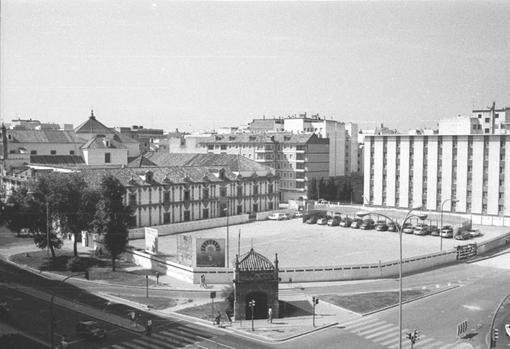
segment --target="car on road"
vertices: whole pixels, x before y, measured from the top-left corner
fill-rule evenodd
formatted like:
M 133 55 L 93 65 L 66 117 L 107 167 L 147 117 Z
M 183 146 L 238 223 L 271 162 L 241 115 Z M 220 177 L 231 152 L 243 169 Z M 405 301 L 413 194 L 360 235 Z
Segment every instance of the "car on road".
M 307 224 L 313 224 L 317 223 L 318 217 L 316 216 L 311 216 L 307 218 L 305 222 Z
M 360 219 L 356 219 L 354 220 L 353 220 L 350 226 L 350 227 L 355 229 L 359 229 L 362 223 L 362 220 Z
M 334 217 L 330 219 L 329 219 L 327 223 L 328 226 L 338 226 L 340 222 L 340 217 Z
M 363 220 L 362 224 L 360 225 L 360 229 L 365 230 L 369 230 L 374 229 L 375 225 L 373 219 L 369 219 L 371 218 Z
M 321 217 L 323 218 L 319 218 L 317 221 L 317 224 L 320 225 L 326 225 L 328 222 L 328 218 L 324 217 Z
M 453 236 L 453 227 L 449 225 L 446 225 L 441 228 L 440 236 L 444 238 L 452 238 Z
M 404 224 L 402 228 L 402 232 L 408 234 L 413 234 L 414 232 L 414 228 L 411 223 L 407 223 L 405 224 Z
M 466 230 L 462 230 L 455 233 L 457 234 L 454 235 L 454 239 L 459 240 L 467 240 L 471 238 L 470 232 Z
M 287 214 L 283 213 L 274 213 L 268 216 L 269 221 L 270 220 L 285 220 L 289 219 L 289 216 Z
M 99 327 L 97 323 L 94 321 L 80 321 L 76 326 L 76 332 L 78 336 L 87 338 L 91 339 L 100 340 L 105 338 L 106 336 L 106 332 L 103 328 Z
M 350 227 L 352 223 L 352 219 L 349 217 L 344 217 L 339 224 L 340 227 Z
M 430 228 L 430 235 L 435 236 L 439 236 L 440 234 L 439 228 L 436 225 L 432 225 L 428 228 Z
M 382 221 L 378 221 L 375 226 L 375 230 L 378 231 L 387 231 L 388 229 L 388 224 L 385 223 L 387 222 Z
M 414 227 L 414 233 L 415 235 L 419 235 L 421 236 L 430 234 L 430 229 L 428 225 L 421 223 L 423 224 L 418 224 L 418 225 Z
M 469 230 L 469 233 L 472 239 L 473 238 L 482 236 L 482 234 L 480 230 L 478 229 L 473 229 Z

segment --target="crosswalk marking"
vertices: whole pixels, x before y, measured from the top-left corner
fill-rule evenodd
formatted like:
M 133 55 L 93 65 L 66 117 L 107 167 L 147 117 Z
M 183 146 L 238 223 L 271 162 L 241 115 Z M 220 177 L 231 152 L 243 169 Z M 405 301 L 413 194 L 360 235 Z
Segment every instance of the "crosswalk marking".
M 433 342 L 434 340 L 435 339 L 428 337 L 430 338 L 421 339 L 421 338 L 416 342 L 415 347 L 417 348 L 421 348 L 427 343 Z
M 386 329 L 387 327 L 391 327 L 394 325 L 390 323 L 386 323 L 380 326 L 374 327 L 371 326 L 369 329 L 365 330 L 358 330 L 358 333 L 359 335 L 367 337 L 367 335 L 369 335 L 375 332 L 379 332 Z
M 120 343 L 123 345 L 122 349 L 128 348 L 135 349 L 146 349 L 146 348 L 133 343 L 128 342 L 127 342 Z
M 151 343 L 149 343 L 140 339 L 134 339 L 131 341 L 137 343 L 141 345 L 145 348 L 157 349 L 161 349 L 161 347 Z
M 342 326 L 347 327 L 349 327 L 360 323 L 369 322 L 377 320 L 379 320 L 375 317 L 363 317 L 343 323 Z
M 447 344 L 438 348 L 436 349 L 449 349 L 455 346 L 455 344 Z
M 398 339 L 398 338 L 399 337 L 394 334 L 398 332 L 398 328 L 396 326 L 393 328 L 394 332 L 390 332 L 388 333 L 372 339 L 375 342 L 382 342 L 381 345 L 387 345 Z
M 370 319 L 366 319 L 366 321 L 356 323 L 352 325 L 346 326 L 346 328 L 348 328 L 350 330 L 360 327 L 362 327 L 367 325 L 370 323 L 378 322 L 380 321 L 376 318 L 372 318 Z
M 436 347 L 440 346 L 444 344 L 442 342 L 434 341 L 434 342 L 426 344 L 425 346 L 418 346 L 419 349 L 427 349 L 438 348 Z
M 350 328 L 351 331 L 356 332 L 368 330 L 372 330 L 376 328 L 385 324 L 387 323 L 384 321 L 378 321 L 373 323 L 372 323 L 367 326 L 366 324 L 361 324 L 357 326 L 351 327 Z M 356 328 L 354 331 L 353 328 Z
M 392 326 L 381 331 L 376 332 L 369 335 L 365 336 L 366 338 L 375 340 L 375 339 L 379 338 L 384 335 L 384 336 L 389 335 L 394 335 L 394 332 L 399 330 L 396 327 L 390 324 Z

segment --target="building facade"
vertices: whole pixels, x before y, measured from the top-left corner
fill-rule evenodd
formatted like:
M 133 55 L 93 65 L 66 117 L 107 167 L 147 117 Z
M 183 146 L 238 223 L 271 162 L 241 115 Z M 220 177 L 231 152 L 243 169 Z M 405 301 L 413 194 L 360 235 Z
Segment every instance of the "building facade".
M 505 225 L 510 224 L 510 135 L 496 134 L 436 135 L 377 135 L 365 137 L 364 152 L 364 194 L 366 202 L 373 206 L 403 208 L 410 208 L 422 206 L 424 210 L 441 211 L 470 215 L 474 221 Z

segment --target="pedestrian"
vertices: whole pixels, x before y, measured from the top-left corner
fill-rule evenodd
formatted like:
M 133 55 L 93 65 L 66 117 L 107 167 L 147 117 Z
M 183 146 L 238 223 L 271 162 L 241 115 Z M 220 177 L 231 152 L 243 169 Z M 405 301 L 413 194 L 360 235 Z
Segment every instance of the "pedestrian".
M 134 311 L 130 311 L 128 315 L 131 321 L 131 326 L 134 327 L 136 326 L 136 315 Z
M 150 319 L 148 319 L 146 329 L 146 335 L 149 336 L 151 335 L 152 331 L 152 320 Z
M 225 311 L 226 316 L 229 322 L 229 325 L 232 326 L 232 319 L 231 310 L 226 310 L 228 311 Z
M 272 323 L 272 307 L 269 307 L 268 310 L 268 322 L 271 323 Z
M 215 323 L 218 325 L 220 325 L 221 319 L 221 314 L 219 311 L 218 314 L 215 319 Z
M 156 284 L 159 285 L 159 281 L 160 273 L 158 272 L 156 272 Z

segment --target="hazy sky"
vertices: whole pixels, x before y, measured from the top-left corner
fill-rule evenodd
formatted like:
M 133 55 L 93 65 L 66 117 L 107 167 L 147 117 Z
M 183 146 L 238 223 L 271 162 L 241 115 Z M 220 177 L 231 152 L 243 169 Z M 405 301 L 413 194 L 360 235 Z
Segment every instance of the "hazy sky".
M 1 0 L 1 41 L 0 111 L 2 119 L 7 121 L 19 117 L 77 124 L 87 119 L 92 105 L 98 119 L 110 126 L 142 124 L 146 127 L 194 130 L 246 123 L 255 117 L 285 115 L 304 112 L 321 114 L 343 121 L 351 121 L 373 126 L 379 122 L 401 128 L 432 126 L 441 118 L 469 113 L 473 106 L 484 107 L 496 100 L 498 106 L 510 106 L 510 2 L 330 2 L 191 2 L 107 0 Z

